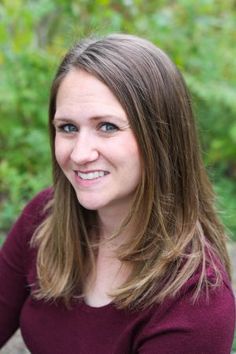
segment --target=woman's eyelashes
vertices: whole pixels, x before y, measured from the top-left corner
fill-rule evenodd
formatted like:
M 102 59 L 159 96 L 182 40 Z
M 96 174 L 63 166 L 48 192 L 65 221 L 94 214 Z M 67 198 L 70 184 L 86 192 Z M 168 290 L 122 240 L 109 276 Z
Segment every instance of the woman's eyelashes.
M 101 122 L 96 126 L 96 130 L 99 132 L 106 133 L 114 133 L 121 129 L 116 125 L 116 124 L 108 122 Z M 80 128 L 75 125 L 71 123 L 64 123 L 59 125 L 55 124 L 55 127 L 56 131 L 68 134 L 79 132 Z
M 118 126 L 112 123 L 108 122 L 101 122 L 98 127 L 100 131 L 107 133 L 113 133 L 119 130 Z
M 69 133 L 73 133 L 78 131 L 77 127 L 76 126 L 72 124 L 66 123 L 67 124 L 63 124 L 56 126 L 56 130 L 60 132 Z

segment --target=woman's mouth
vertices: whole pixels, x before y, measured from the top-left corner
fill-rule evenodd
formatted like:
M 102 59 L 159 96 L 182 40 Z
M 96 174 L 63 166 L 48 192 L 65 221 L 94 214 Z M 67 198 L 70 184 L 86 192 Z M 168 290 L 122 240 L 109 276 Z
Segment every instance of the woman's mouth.
M 90 171 L 86 172 L 76 171 L 77 176 L 81 178 L 83 180 L 91 180 L 96 179 L 102 177 L 103 177 L 109 173 L 110 172 L 104 171 L 98 170 L 100 171 Z

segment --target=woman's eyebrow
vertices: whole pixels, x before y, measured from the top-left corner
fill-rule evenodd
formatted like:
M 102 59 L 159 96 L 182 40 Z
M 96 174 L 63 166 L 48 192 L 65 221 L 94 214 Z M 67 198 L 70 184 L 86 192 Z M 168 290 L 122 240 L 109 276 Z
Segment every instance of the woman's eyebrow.
M 127 119 L 125 119 L 121 117 L 114 115 L 100 115 L 102 116 L 97 116 L 91 117 L 91 120 L 98 121 L 109 119 L 113 119 L 121 123 L 121 124 L 125 124 L 128 123 Z
M 94 121 L 100 121 L 108 119 L 113 119 L 121 124 L 126 124 L 128 123 L 127 119 L 125 119 L 121 117 L 114 115 L 105 115 L 97 116 L 97 115 L 89 118 L 89 120 Z M 61 116 L 57 116 L 55 115 L 53 119 L 54 123 L 55 121 L 72 122 L 76 122 L 76 118 L 70 118 Z
M 53 124 L 57 122 L 70 123 L 75 123 L 75 121 L 76 120 L 67 118 L 59 117 L 54 117 L 52 121 Z

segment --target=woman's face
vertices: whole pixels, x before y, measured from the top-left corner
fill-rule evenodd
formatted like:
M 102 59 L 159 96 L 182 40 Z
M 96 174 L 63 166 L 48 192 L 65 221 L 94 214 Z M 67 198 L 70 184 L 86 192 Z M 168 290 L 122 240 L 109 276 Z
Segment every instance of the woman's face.
M 109 88 L 95 77 L 82 70 L 74 69 L 68 73 L 60 85 L 57 96 L 54 123 L 56 129 L 55 146 L 55 153 L 57 162 L 75 190 L 79 203 L 88 210 L 101 210 L 105 208 L 113 208 L 121 210 L 126 209 L 130 203 L 141 177 L 141 164 L 138 146 L 124 110 Z

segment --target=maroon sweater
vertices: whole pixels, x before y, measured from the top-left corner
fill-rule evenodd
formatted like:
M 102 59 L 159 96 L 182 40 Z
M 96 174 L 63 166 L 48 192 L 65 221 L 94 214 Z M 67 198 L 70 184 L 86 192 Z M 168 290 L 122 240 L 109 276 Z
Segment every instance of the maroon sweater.
M 161 305 L 155 305 L 143 311 L 133 312 L 126 310 L 119 310 L 112 304 L 97 308 L 90 307 L 81 301 L 74 304 L 71 309 L 66 309 L 60 301 L 48 303 L 35 300 L 31 295 L 31 287 L 36 281 L 35 259 L 37 251 L 30 248 L 29 243 L 33 232 L 42 219 L 42 210 L 49 193 L 48 189 L 34 198 L 26 207 L 11 231 L 0 252 L 0 349 L 19 326 L 25 342 L 29 350 L 34 354 L 144 354 L 229 354 L 232 344 L 235 320 L 235 305 L 234 296 L 228 279 L 224 271 L 224 284 L 216 290 L 210 292 L 208 300 L 203 294 L 196 303 L 192 304 L 192 295 L 198 279 L 197 274 L 188 281 L 178 296 L 172 299 L 167 300 Z M 209 281 L 213 276 L 213 272 L 209 267 L 208 272 Z

